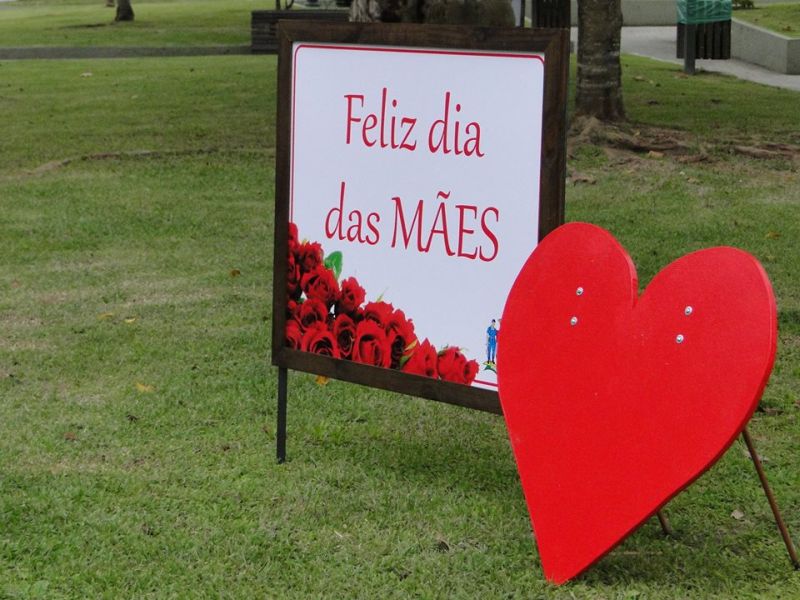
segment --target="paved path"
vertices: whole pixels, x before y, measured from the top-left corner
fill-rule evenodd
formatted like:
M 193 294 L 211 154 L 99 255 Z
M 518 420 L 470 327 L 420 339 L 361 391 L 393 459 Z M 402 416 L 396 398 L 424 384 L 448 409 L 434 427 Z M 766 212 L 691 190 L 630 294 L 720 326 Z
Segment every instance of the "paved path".
M 622 31 L 622 40 L 621 44 L 623 52 L 652 58 L 683 65 L 683 59 L 676 59 L 676 26 L 666 27 L 624 27 Z M 695 68 L 708 71 L 728 74 L 747 80 L 767 85 L 800 91 L 800 75 L 788 75 L 773 72 L 759 66 L 735 59 L 723 60 L 711 60 L 697 59 Z M 571 32 L 573 40 L 577 40 L 577 31 L 574 27 Z
M 94 58 L 121 58 L 144 57 L 228 55 L 235 54 L 251 54 L 250 45 L 234 46 L 236 45 L 225 46 L 123 47 L 105 47 L 101 46 L 87 47 L 51 47 L 45 46 L 15 47 L 0 47 L 0 60 L 29 59 L 71 59 Z

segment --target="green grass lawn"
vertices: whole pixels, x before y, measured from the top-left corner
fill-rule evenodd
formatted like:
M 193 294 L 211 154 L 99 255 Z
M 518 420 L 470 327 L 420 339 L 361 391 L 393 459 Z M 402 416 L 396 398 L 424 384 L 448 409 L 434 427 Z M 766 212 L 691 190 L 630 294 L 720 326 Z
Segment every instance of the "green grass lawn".
M 5 5 L 0 11 L 0 46 L 164 46 L 242 45 L 250 43 L 250 12 L 255 9 L 274 8 L 274 2 L 257 0 L 191 0 L 191 11 L 187 11 L 187 3 L 174 0 L 142 1 L 134 0 L 132 4 L 136 16 L 134 22 L 114 23 L 115 9 L 105 7 L 103 0 L 71 0 L 63 2 L 29 0 L 20 0 L 12 5 Z
M 788 4 L 773 4 L 757 6 L 754 10 L 742 10 L 734 12 L 734 17 L 771 30 L 786 36 L 795 38 L 800 37 L 800 4 L 796 3 Z
M 304 373 L 290 376 L 289 463 L 274 464 L 276 372 L 269 366 L 274 158 L 275 57 L 244 57 L 0 62 L 0 585 L 0 598 L 151 597 L 355 597 L 554 598 L 800 597 L 800 579 L 790 566 L 758 482 L 739 441 L 713 469 L 666 507 L 676 535 L 666 540 L 650 521 L 585 575 L 560 589 L 544 583 L 502 418 L 334 381 L 322 387 Z M 781 334 L 776 368 L 751 428 L 790 529 L 800 537 L 800 472 L 798 465 L 800 374 L 800 245 L 799 159 L 758 160 L 734 154 L 736 143 L 800 142 L 799 95 L 706 74 L 687 80 L 676 67 L 627 56 L 624 64 L 627 110 L 639 124 L 676 127 L 695 149 L 686 157 L 609 152 L 591 144 L 578 148 L 568 167 L 595 181 L 568 186 L 567 217 L 606 226 L 627 246 L 637 264 L 643 286 L 666 263 L 691 250 L 721 243 L 743 247 L 761 259 L 776 288 Z

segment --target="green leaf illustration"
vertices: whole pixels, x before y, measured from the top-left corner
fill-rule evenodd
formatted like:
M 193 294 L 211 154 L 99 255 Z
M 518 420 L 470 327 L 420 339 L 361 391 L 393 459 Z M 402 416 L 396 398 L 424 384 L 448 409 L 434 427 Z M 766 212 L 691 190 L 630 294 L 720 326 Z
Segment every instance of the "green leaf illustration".
M 338 281 L 341 274 L 342 270 L 343 257 L 341 251 L 336 251 L 331 253 L 326 257 L 324 259 L 324 266 L 329 269 L 332 270 L 337 281 Z

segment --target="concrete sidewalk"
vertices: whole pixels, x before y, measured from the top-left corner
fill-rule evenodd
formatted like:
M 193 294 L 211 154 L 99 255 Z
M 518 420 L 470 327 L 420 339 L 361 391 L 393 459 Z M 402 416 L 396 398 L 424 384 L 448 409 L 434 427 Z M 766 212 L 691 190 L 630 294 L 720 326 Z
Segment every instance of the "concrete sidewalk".
M 622 34 L 621 48 L 623 53 L 633 54 L 682 65 L 684 60 L 676 58 L 676 26 L 666 26 L 650 27 L 623 27 Z M 696 60 L 696 69 L 727 74 L 743 79 L 767 85 L 800 91 L 800 75 L 788 75 L 773 72 L 758 66 L 735 59 L 726 60 Z M 577 28 L 572 28 L 571 33 L 572 39 L 577 43 Z

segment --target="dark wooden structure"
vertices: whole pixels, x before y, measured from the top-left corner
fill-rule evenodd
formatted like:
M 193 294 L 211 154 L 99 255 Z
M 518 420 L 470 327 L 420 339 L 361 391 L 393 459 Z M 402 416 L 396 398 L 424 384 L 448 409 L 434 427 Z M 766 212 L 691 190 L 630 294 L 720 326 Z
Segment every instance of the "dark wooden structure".
M 537 28 L 570 28 L 571 16 L 571 5 L 570 0 L 532 0 L 532 18 L 533 26 Z
M 300 20 L 298 19 L 321 21 L 319 20 L 344 22 L 348 20 L 349 10 L 345 9 L 315 9 L 293 10 L 257 10 L 251 12 L 251 53 L 256 54 L 272 54 L 277 53 L 278 46 L 277 37 L 277 24 L 279 20 Z
M 281 23 L 279 37 L 275 233 L 273 304 L 272 361 L 278 368 L 278 401 L 277 456 L 280 462 L 285 461 L 288 369 L 297 370 L 496 414 L 501 413 L 497 392 L 489 390 L 301 351 L 292 348 L 286 343 L 287 306 L 288 300 L 285 284 L 287 280 L 292 126 L 292 44 L 298 42 L 325 44 L 346 44 L 474 50 L 493 50 L 501 52 L 541 53 L 545 57 L 544 88 L 542 122 L 539 239 L 564 222 L 566 116 L 569 44 L 568 31 L 519 28 L 475 28 L 445 25 L 419 26 L 415 24 L 317 23 L 304 19 Z
M 695 27 L 695 59 L 730 59 L 731 45 L 731 20 L 696 24 Z M 685 49 L 687 25 L 683 23 L 677 23 L 677 58 L 685 59 Z

